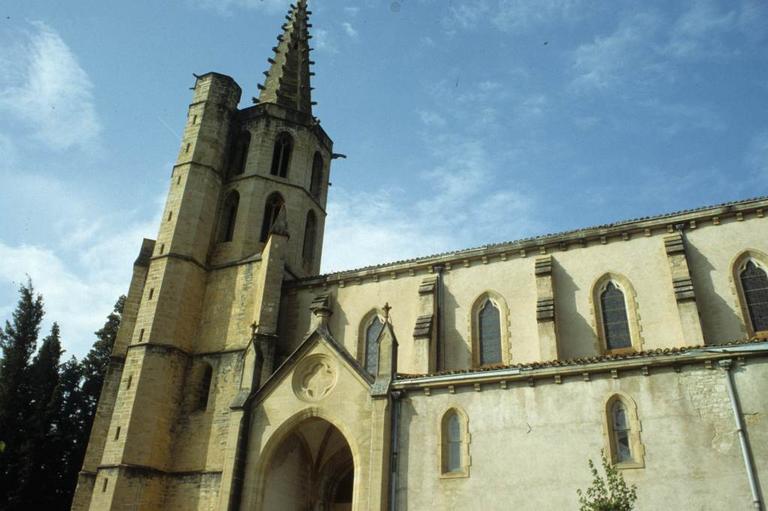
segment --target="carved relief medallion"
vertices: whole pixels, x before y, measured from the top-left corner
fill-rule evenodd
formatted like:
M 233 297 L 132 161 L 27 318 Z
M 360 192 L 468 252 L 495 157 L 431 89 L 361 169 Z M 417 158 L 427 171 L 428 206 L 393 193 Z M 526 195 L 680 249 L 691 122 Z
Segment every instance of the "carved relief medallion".
M 325 355 L 313 355 L 302 361 L 294 372 L 292 385 L 294 392 L 300 399 L 313 402 L 318 401 L 324 398 L 332 391 L 336 384 L 337 377 L 337 373 L 334 361 Z

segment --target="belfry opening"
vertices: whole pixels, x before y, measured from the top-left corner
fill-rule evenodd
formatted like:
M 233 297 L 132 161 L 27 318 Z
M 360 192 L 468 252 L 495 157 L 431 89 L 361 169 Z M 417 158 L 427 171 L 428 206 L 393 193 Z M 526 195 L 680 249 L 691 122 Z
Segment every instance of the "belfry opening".
M 352 509 L 355 469 L 351 450 L 349 444 L 340 431 L 328 421 L 318 418 L 311 418 L 299 424 L 281 440 L 272 453 L 267 465 L 262 509 L 266 511 L 346 511 Z

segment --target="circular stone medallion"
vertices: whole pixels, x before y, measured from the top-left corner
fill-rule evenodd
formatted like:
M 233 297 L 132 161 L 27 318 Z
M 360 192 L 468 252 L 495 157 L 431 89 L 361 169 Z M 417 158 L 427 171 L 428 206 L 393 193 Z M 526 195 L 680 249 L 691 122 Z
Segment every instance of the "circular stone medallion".
M 297 397 L 305 401 L 315 402 L 324 398 L 332 391 L 336 384 L 337 380 L 337 373 L 335 361 L 324 355 L 318 354 L 309 357 L 301 362 L 294 372 L 292 382 L 293 390 Z

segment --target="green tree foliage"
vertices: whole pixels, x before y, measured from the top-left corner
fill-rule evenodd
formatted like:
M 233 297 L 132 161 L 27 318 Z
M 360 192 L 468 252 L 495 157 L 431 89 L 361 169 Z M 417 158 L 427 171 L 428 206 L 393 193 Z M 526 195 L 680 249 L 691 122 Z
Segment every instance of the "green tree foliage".
M 2 356 L 0 363 L 0 438 L 6 446 L 0 456 L 0 495 L 8 496 L 19 487 L 19 479 L 23 471 L 22 445 L 25 439 L 27 424 L 30 418 L 32 394 L 30 371 L 30 360 L 35 350 L 41 322 L 44 314 L 42 297 L 36 294 L 30 280 L 19 288 L 20 298 L 11 320 L 6 322 L 4 328 L 0 329 L 0 349 Z M 0 502 L 0 509 L 15 509 L 8 504 Z
M 120 297 L 102 328 L 95 333 L 97 340 L 82 362 L 73 357 L 61 364 L 62 351 L 59 326 L 55 324 L 35 354 L 40 325 L 44 314 L 42 297 L 35 295 L 31 282 L 20 287 L 20 298 L 12 318 L 0 332 L 0 468 L 0 511 L 43 509 L 54 511 L 69 509 L 73 497 L 105 375 L 109 366 L 111 353 L 120 323 L 125 297 Z
M 602 467 L 606 477 L 603 478 L 591 459 L 588 462 L 593 478 L 592 485 L 583 493 L 581 489 L 577 490 L 580 506 L 580 511 L 631 511 L 637 498 L 635 485 L 627 485 L 621 473 L 607 461 L 605 455 L 601 452 Z

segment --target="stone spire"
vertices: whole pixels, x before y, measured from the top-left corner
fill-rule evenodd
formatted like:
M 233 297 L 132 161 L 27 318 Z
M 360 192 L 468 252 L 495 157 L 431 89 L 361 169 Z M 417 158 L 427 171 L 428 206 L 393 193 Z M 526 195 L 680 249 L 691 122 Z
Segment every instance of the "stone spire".
M 286 18 L 287 22 L 282 25 L 283 31 L 278 37 L 278 44 L 272 49 L 275 53 L 274 58 L 268 59 L 271 65 L 269 71 L 265 72 L 266 78 L 264 84 L 258 86 L 260 90 L 258 103 L 274 103 L 289 109 L 312 115 L 312 108 L 310 78 L 313 74 L 310 70 L 310 65 L 314 63 L 309 57 L 310 50 L 309 41 L 311 37 L 308 32 L 309 25 L 308 18 L 312 11 L 307 11 L 307 0 L 298 0 L 296 5 L 292 4 Z

